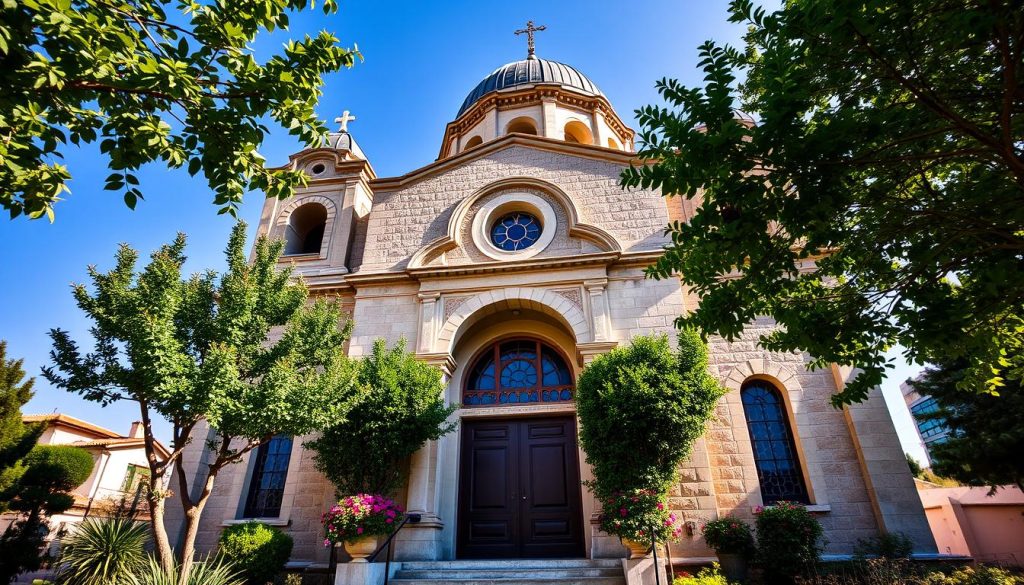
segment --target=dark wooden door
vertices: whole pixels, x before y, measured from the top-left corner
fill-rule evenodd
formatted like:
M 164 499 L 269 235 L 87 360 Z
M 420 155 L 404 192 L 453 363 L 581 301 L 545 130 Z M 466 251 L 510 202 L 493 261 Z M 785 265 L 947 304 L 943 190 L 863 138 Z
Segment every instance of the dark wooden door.
M 583 556 L 581 497 L 574 417 L 463 421 L 457 552 L 459 558 L 567 558 Z

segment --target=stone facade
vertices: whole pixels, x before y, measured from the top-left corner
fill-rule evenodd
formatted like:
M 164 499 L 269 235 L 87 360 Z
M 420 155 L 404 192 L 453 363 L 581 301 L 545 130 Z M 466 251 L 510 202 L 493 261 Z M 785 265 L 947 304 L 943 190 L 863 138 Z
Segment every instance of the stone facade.
M 628 150 L 559 140 L 546 136 L 503 135 L 397 178 L 377 178 L 349 135 L 331 141 L 344 147 L 307 150 L 293 156 L 288 168 L 307 169 L 317 160 L 331 164 L 290 202 L 267 201 L 259 230 L 274 237 L 299 237 L 310 231 L 289 217 L 304 204 L 322 204 L 329 214 L 322 242 L 307 254 L 288 257 L 314 293 L 340 298 L 355 322 L 348 353 L 365 356 L 379 337 L 393 344 L 404 337 L 421 358 L 443 369 L 448 385 L 447 400 L 459 403 L 474 356 L 496 340 L 523 334 L 536 338 L 567 356 L 574 378 L 590 359 L 641 334 L 674 335 L 674 320 L 700 301 L 676 281 L 647 280 L 643 272 L 667 241 L 663 227 L 693 214 L 689 204 L 650 190 L 624 190 L 617 185 L 620 171 L 635 161 Z M 847 378 L 841 370 L 808 370 L 809 355 L 766 353 L 755 341 L 774 324 L 759 319 L 737 341 L 712 340 L 710 368 L 728 390 L 708 431 L 683 467 L 671 500 L 693 532 L 673 548 L 673 558 L 703 559 L 712 555 L 699 538 L 699 526 L 705 520 L 728 514 L 750 519 L 763 501 L 739 388 L 753 378 L 770 382 L 783 396 L 810 504 L 824 525 L 830 553 L 849 554 L 858 538 L 896 529 L 911 535 L 919 552 L 935 550 L 892 424 L 879 394 L 863 404 L 837 411 L 827 400 Z M 402 531 L 395 552 L 396 559 L 432 560 L 456 558 L 460 433 L 459 429 L 419 451 L 409 464 L 409 482 L 400 499 L 425 520 Z M 330 558 L 321 544 L 320 516 L 333 500 L 332 488 L 312 467 L 310 455 L 295 438 L 279 517 L 268 519 L 295 537 L 294 563 L 324 565 Z M 254 460 L 252 456 L 222 473 L 202 520 L 200 550 L 212 549 L 222 527 L 241 520 Z M 528 212 L 544 220 L 541 244 L 524 254 L 494 250 L 478 218 L 507 210 Z M 590 494 L 581 486 L 586 556 L 615 558 L 625 553 L 618 541 L 599 532 L 594 523 L 598 510 Z M 453 415 L 456 420 L 575 412 L 572 402 L 462 408 Z M 184 473 L 200 473 L 203 443 L 195 440 L 184 456 Z M 591 477 L 584 453 L 579 453 L 581 479 Z

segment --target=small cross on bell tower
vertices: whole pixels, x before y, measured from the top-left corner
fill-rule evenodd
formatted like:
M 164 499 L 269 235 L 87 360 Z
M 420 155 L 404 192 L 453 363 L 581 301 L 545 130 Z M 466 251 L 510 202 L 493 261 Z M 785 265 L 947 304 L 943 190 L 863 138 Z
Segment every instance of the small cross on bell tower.
M 535 52 L 535 46 L 534 33 L 537 32 L 546 30 L 546 25 L 542 25 L 538 27 L 535 27 L 533 21 L 529 20 L 525 29 L 516 30 L 513 34 L 517 35 L 526 34 L 528 42 L 528 59 L 536 59 Z
M 356 120 L 356 116 L 352 115 L 349 110 L 345 110 L 341 116 L 336 118 L 334 121 L 340 124 L 338 132 L 341 133 L 347 133 L 348 131 L 347 127 L 349 122 Z

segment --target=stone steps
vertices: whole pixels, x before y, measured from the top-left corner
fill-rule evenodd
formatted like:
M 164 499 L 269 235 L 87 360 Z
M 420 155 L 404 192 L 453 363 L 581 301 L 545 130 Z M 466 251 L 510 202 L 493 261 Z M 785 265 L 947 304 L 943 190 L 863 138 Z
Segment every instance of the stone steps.
M 584 559 L 526 560 L 472 560 L 421 562 L 404 562 L 390 582 L 396 585 L 551 585 L 556 583 L 562 585 L 625 585 L 621 561 L 613 559 L 590 560 Z

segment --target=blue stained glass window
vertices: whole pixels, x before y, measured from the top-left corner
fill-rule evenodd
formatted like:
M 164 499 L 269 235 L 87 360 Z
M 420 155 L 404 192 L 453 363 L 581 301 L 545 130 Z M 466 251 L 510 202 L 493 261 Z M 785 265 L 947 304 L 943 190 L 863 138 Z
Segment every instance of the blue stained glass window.
M 536 340 L 512 340 L 496 344 L 485 350 L 469 371 L 462 401 L 465 406 L 476 406 L 492 404 L 510 404 L 534 402 L 564 402 L 573 400 L 573 378 L 568 365 L 557 351 Z
M 277 435 L 257 448 L 244 511 L 244 518 L 273 518 L 279 516 L 292 447 L 292 437 Z
M 491 226 L 491 242 L 500 249 L 507 251 L 516 251 L 525 249 L 536 243 L 542 231 L 540 222 L 532 215 L 524 212 L 514 212 L 505 215 Z
M 777 389 L 765 382 L 758 380 L 746 383 L 740 391 L 760 483 L 763 503 L 768 506 L 780 501 L 810 503 L 802 472 L 798 462 L 796 450 L 783 400 Z

